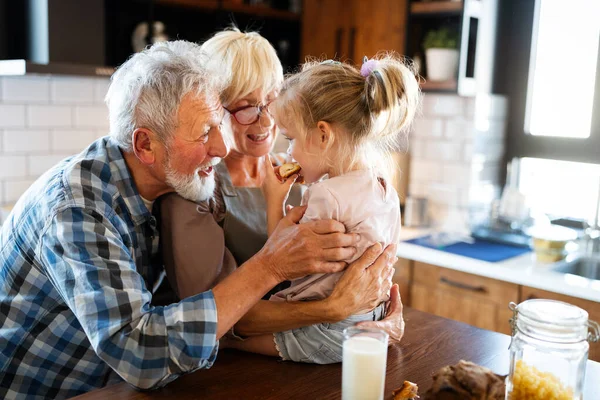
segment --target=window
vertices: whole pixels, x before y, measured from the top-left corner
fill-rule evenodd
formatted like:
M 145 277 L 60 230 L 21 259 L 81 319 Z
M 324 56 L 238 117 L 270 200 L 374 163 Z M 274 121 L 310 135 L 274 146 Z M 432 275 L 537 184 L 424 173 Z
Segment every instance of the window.
M 595 215 L 600 179 L 600 0 L 508 0 L 501 2 L 499 57 L 502 61 L 498 74 L 501 88 L 510 98 L 510 118 L 508 124 L 507 159 L 519 158 L 519 188 L 527 197 L 532 208 L 554 216 L 566 216 L 590 220 Z
M 592 222 L 595 216 L 600 187 L 600 165 L 531 158 L 522 158 L 519 167 L 519 190 L 524 194 L 531 209 L 554 216 L 568 216 L 574 218 L 586 220 Z
M 504 25 L 499 35 L 509 38 L 500 47 L 501 68 L 506 70 L 504 78 L 511 104 L 507 158 L 527 157 L 600 164 L 600 10 L 600 1 L 596 0 L 509 0 L 500 3 L 503 8 L 500 24 Z
M 572 0 L 567 3 L 562 0 L 545 0 L 536 2 L 534 18 L 525 127 L 525 132 L 537 136 L 555 136 L 577 138 L 588 138 L 590 134 L 600 32 L 600 0 Z M 566 52 L 559 49 L 571 49 Z

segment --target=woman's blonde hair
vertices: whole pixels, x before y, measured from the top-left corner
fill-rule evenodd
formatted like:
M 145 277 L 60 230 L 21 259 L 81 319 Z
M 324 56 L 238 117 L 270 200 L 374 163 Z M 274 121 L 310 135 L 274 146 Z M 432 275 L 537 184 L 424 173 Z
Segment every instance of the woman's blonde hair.
M 384 175 L 390 170 L 391 152 L 406 147 L 409 129 L 420 102 L 420 92 L 418 82 L 412 67 L 401 58 L 391 53 L 377 55 L 369 61 L 369 67 L 363 73 L 353 65 L 329 60 L 321 62 L 308 62 L 302 66 L 301 72 L 290 76 L 284 81 L 279 97 L 272 108 L 279 124 L 288 129 L 292 127 L 309 140 L 308 131 L 316 127 L 319 121 L 328 122 L 332 126 L 335 136 L 333 145 L 337 146 L 333 159 L 323 161 L 341 173 L 360 162 Z
M 274 90 L 278 90 L 283 80 L 283 70 L 274 48 L 266 39 L 256 32 L 241 32 L 235 27 L 219 32 L 201 45 L 202 54 L 207 57 L 208 69 L 215 71 L 220 75 L 224 75 L 227 83 L 221 94 L 221 101 L 225 107 L 260 88 L 266 94 Z

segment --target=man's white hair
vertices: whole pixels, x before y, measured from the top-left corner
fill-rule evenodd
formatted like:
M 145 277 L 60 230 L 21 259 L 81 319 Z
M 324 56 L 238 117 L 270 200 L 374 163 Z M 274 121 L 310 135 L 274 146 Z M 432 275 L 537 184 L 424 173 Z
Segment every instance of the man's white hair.
M 139 128 L 145 128 L 154 132 L 162 143 L 167 144 L 177 126 L 177 114 L 182 98 L 191 91 L 199 96 L 211 92 L 218 94 L 223 84 L 220 77 L 215 75 L 208 77 L 204 64 L 205 59 L 198 45 L 182 40 L 169 42 L 160 42 L 132 56 L 113 74 L 108 92 L 105 98 L 109 111 L 110 127 L 110 134 L 119 144 L 122 149 L 128 152 L 132 151 L 132 133 Z

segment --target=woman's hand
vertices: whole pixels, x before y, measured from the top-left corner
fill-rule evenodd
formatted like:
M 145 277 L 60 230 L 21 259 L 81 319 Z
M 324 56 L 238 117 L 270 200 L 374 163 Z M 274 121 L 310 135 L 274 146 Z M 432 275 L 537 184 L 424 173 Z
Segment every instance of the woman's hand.
M 405 331 L 405 323 L 403 317 L 403 306 L 402 304 L 398 284 L 393 284 L 390 294 L 390 298 L 386 305 L 387 312 L 385 318 L 380 321 L 366 321 L 358 323 L 357 326 L 368 328 L 373 328 L 385 331 L 389 336 L 389 344 L 394 345 L 400 343 Z
M 390 245 L 382 252 L 381 244 L 377 243 L 365 251 L 363 255 L 349 266 L 336 285 L 332 293 L 326 300 L 340 320 L 344 319 L 351 315 L 377 307 L 382 302 L 388 300 L 394 271 L 396 244 Z

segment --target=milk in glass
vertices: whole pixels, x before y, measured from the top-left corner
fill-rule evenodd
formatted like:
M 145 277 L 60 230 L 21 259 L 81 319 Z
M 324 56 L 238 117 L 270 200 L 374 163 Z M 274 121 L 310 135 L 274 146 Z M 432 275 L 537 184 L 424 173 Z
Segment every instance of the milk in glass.
M 342 400 L 379 400 L 383 399 L 385 381 L 387 352 L 387 334 L 381 332 L 384 336 L 382 341 L 382 337 L 357 334 L 347 337 L 343 344 L 342 387 Z

